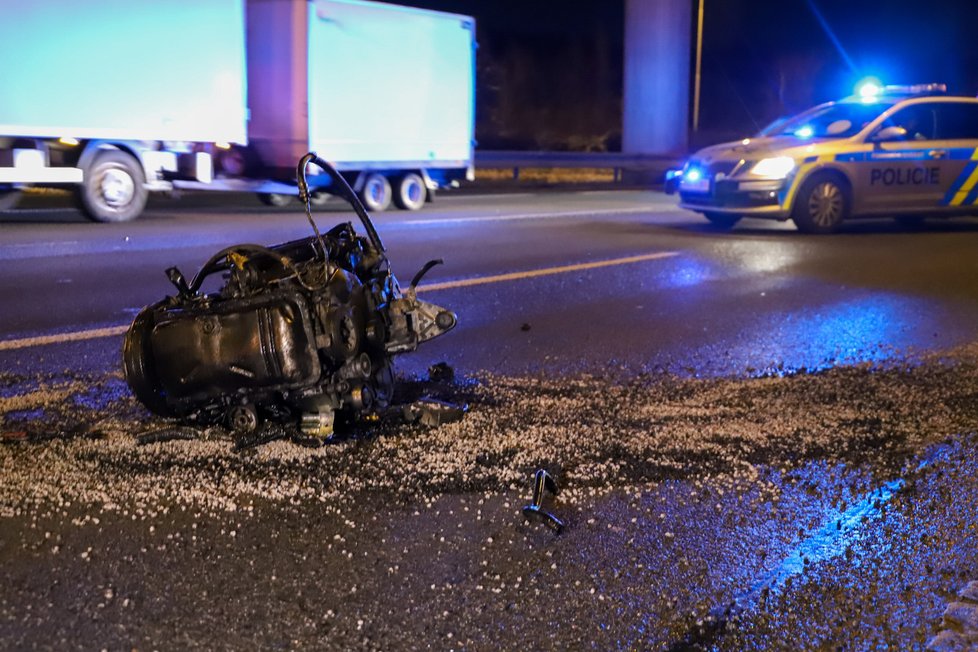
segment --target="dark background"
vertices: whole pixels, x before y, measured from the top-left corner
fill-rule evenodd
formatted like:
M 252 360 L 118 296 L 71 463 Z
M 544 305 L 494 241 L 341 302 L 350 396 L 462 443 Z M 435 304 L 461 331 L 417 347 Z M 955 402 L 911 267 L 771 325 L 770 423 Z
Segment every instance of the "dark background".
M 947 82 L 951 93 L 976 95 L 978 85 L 978 0 L 706 0 L 700 132 L 691 139 L 694 146 L 750 135 L 772 119 L 851 93 L 858 80 L 872 75 L 887 83 Z M 397 0 L 401 4 L 466 14 L 476 17 L 479 46 L 477 69 L 477 137 L 481 149 L 620 150 L 624 17 L 624 0 Z M 695 30 L 696 0 L 691 0 Z

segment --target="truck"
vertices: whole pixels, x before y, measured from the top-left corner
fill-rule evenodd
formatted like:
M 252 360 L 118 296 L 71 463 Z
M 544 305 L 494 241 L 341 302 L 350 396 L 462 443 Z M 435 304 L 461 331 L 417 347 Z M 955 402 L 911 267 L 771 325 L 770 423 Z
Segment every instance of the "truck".
M 414 211 L 433 198 L 435 191 L 473 179 L 475 23 L 469 16 L 362 0 L 169 0 L 160 3 L 125 0 L 35 0 L 0 5 L 0 208 L 11 208 L 23 187 L 70 188 L 80 210 L 93 221 L 116 222 L 134 219 L 144 210 L 149 192 L 196 190 L 253 192 L 268 205 L 284 204 L 296 194 L 295 164 L 307 151 L 314 151 L 337 168 L 369 210 L 384 211 L 391 204 Z M 328 175 L 310 174 L 313 201 L 327 200 L 332 193 Z

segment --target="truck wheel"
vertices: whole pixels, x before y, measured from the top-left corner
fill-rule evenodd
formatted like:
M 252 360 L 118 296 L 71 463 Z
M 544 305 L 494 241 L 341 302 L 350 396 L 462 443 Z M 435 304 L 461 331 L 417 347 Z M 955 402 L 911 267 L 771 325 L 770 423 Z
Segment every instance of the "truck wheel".
M 421 175 L 414 173 L 407 173 L 398 179 L 393 199 L 394 203 L 398 208 L 406 210 L 418 210 L 423 207 L 426 200 L 427 189 Z
M 792 218 L 800 232 L 811 234 L 826 234 L 834 232 L 848 216 L 851 205 L 848 188 L 838 175 L 821 173 L 815 175 L 803 183 L 792 209 Z
M 261 203 L 268 206 L 279 208 L 289 205 L 293 201 L 293 196 L 287 194 L 269 193 L 258 193 L 258 198 Z
M 362 188 L 359 193 L 360 198 L 366 209 L 375 212 L 382 212 L 388 208 L 392 199 L 392 191 L 390 183 L 384 175 L 379 173 L 372 173 L 367 175 Z
M 727 230 L 731 228 L 740 221 L 742 216 L 715 212 L 706 212 L 702 214 L 715 228 Z
M 310 198 L 310 204 L 315 207 L 322 207 L 328 204 L 332 200 L 334 196 L 327 191 L 319 189 L 311 191 Z
M 21 196 L 21 190 L 0 190 L 0 211 L 9 210 L 15 208 Z
M 100 222 L 122 222 L 134 219 L 140 215 L 146 205 L 148 193 L 142 168 L 138 160 L 128 153 L 118 150 L 105 150 L 97 154 L 85 170 L 83 182 L 76 189 L 76 198 L 80 209 L 90 219 Z

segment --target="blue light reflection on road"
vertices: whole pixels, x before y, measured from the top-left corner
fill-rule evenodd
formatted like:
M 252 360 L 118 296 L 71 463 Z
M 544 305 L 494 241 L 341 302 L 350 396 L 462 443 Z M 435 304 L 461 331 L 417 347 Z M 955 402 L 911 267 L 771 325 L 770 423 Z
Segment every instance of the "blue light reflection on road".
M 775 322 L 750 347 L 750 353 L 762 364 L 766 357 L 786 373 L 804 369 L 811 371 L 824 369 L 841 364 L 883 363 L 896 357 L 901 358 L 921 350 L 938 326 L 933 316 L 939 309 L 925 300 L 885 292 L 867 291 L 858 297 L 788 313 Z
M 671 355 L 684 361 L 683 368 L 697 375 L 755 374 L 778 375 L 822 370 L 840 365 L 902 363 L 937 346 L 942 348 L 969 340 L 970 334 L 949 331 L 944 318 L 948 308 L 937 300 L 872 288 L 836 286 L 815 278 L 792 279 L 782 271 L 793 264 L 795 257 L 788 250 L 776 249 L 764 255 L 745 255 L 734 265 L 722 266 L 695 256 L 679 256 L 655 267 L 655 277 L 644 289 L 656 297 L 645 301 L 645 305 L 658 305 L 672 320 L 681 322 L 684 335 Z M 707 302 L 715 307 L 712 316 L 694 305 Z M 703 359 L 713 359 L 704 366 Z

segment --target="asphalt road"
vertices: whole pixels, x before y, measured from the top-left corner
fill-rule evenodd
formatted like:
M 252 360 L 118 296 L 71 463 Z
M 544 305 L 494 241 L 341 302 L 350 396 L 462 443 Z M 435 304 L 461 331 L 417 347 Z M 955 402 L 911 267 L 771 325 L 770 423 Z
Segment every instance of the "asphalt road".
M 607 261 L 610 266 L 438 291 L 429 296 L 459 313 L 461 328 L 426 351 L 426 358 L 445 359 L 467 371 L 573 370 L 618 364 L 642 370 L 663 368 L 703 375 L 754 373 L 767 368 L 816 369 L 844 362 L 882 361 L 896 354 L 942 350 L 972 341 L 978 310 L 978 285 L 973 254 L 978 237 L 978 220 L 938 221 L 910 230 L 884 220 L 860 223 L 831 238 L 803 238 L 790 224 L 745 220 L 731 233 L 717 233 L 698 216 L 677 211 L 671 198 L 652 192 L 581 192 L 443 198 L 421 214 L 390 212 L 375 217 L 398 276 L 405 282 L 431 257 L 446 260 L 426 277 L 428 283 L 489 277 Z M 267 212 L 248 196 L 233 196 L 231 206 L 218 205 L 224 195 L 156 204 L 141 221 L 118 225 L 93 225 L 69 209 L 28 211 L 0 221 L 0 305 L 4 306 L 0 338 L 12 339 L 128 324 L 137 309 L 173 291 L 162 271 L 175 264 L 189 277 L 216 249 L 241 242 L 275 243 L 311 233 L 300 210 Z M 355 217 L 336 206 L 318 219 L 325 226 Z M 658 254 L 662 258 L 613 264 L 625 258 Z
M 920 649 L 937 636 L 964 646 L 978 623 L 978 556 L 976 436 L 978 386 L 976 220 L 935 221 L 911 228 L 883 220 L 858 223 L 831 237 L 802 236 L 789 224 L 746 220 L 724 234 L 654 191 L 549 192 L 443 197 L 420 213 L 389 212 L 374 218 L 402 283 L 430 258 L 445 258 L 422 283 L 423 297 L 458 312 L 458 328 L 397 361 L 406 395 L 426 392 L 470 405 L 462 422 L 434 429 L 383 422 L 327 447 L 309 450 L 281 440 L 245 453 L 235 452 L 228 432 L 211 432 L 199 440 L 137 446 L 132 435 L 158 424 L 130 396 L 118 372 L 121 331 L 139 308 L 171 291 L 162 270 L 176 264 L 189 277 L 216 249 L 242 242 L 272 244 L 309 234 L 300 210 L 268 210 L 246 197 L 218 195 L 156 201 L 143 219 L 124 225 L 91 225 L 53 198 L 34 198 L 27 211 L 0 213 L 0 564 L 0 647 L 137 648 L 530 649 Z M 529 500 L 531 474 L 540 467 L 552 472 L 562 490 L 552 504 L 569 525 L 560 537 L 522 520 L 518 508 Z M 455 381 L 428 382 L 426 369 L 441 360 L 455 368 Z M 322 227 L 354 216 L 332 204 L 317 219 Z

